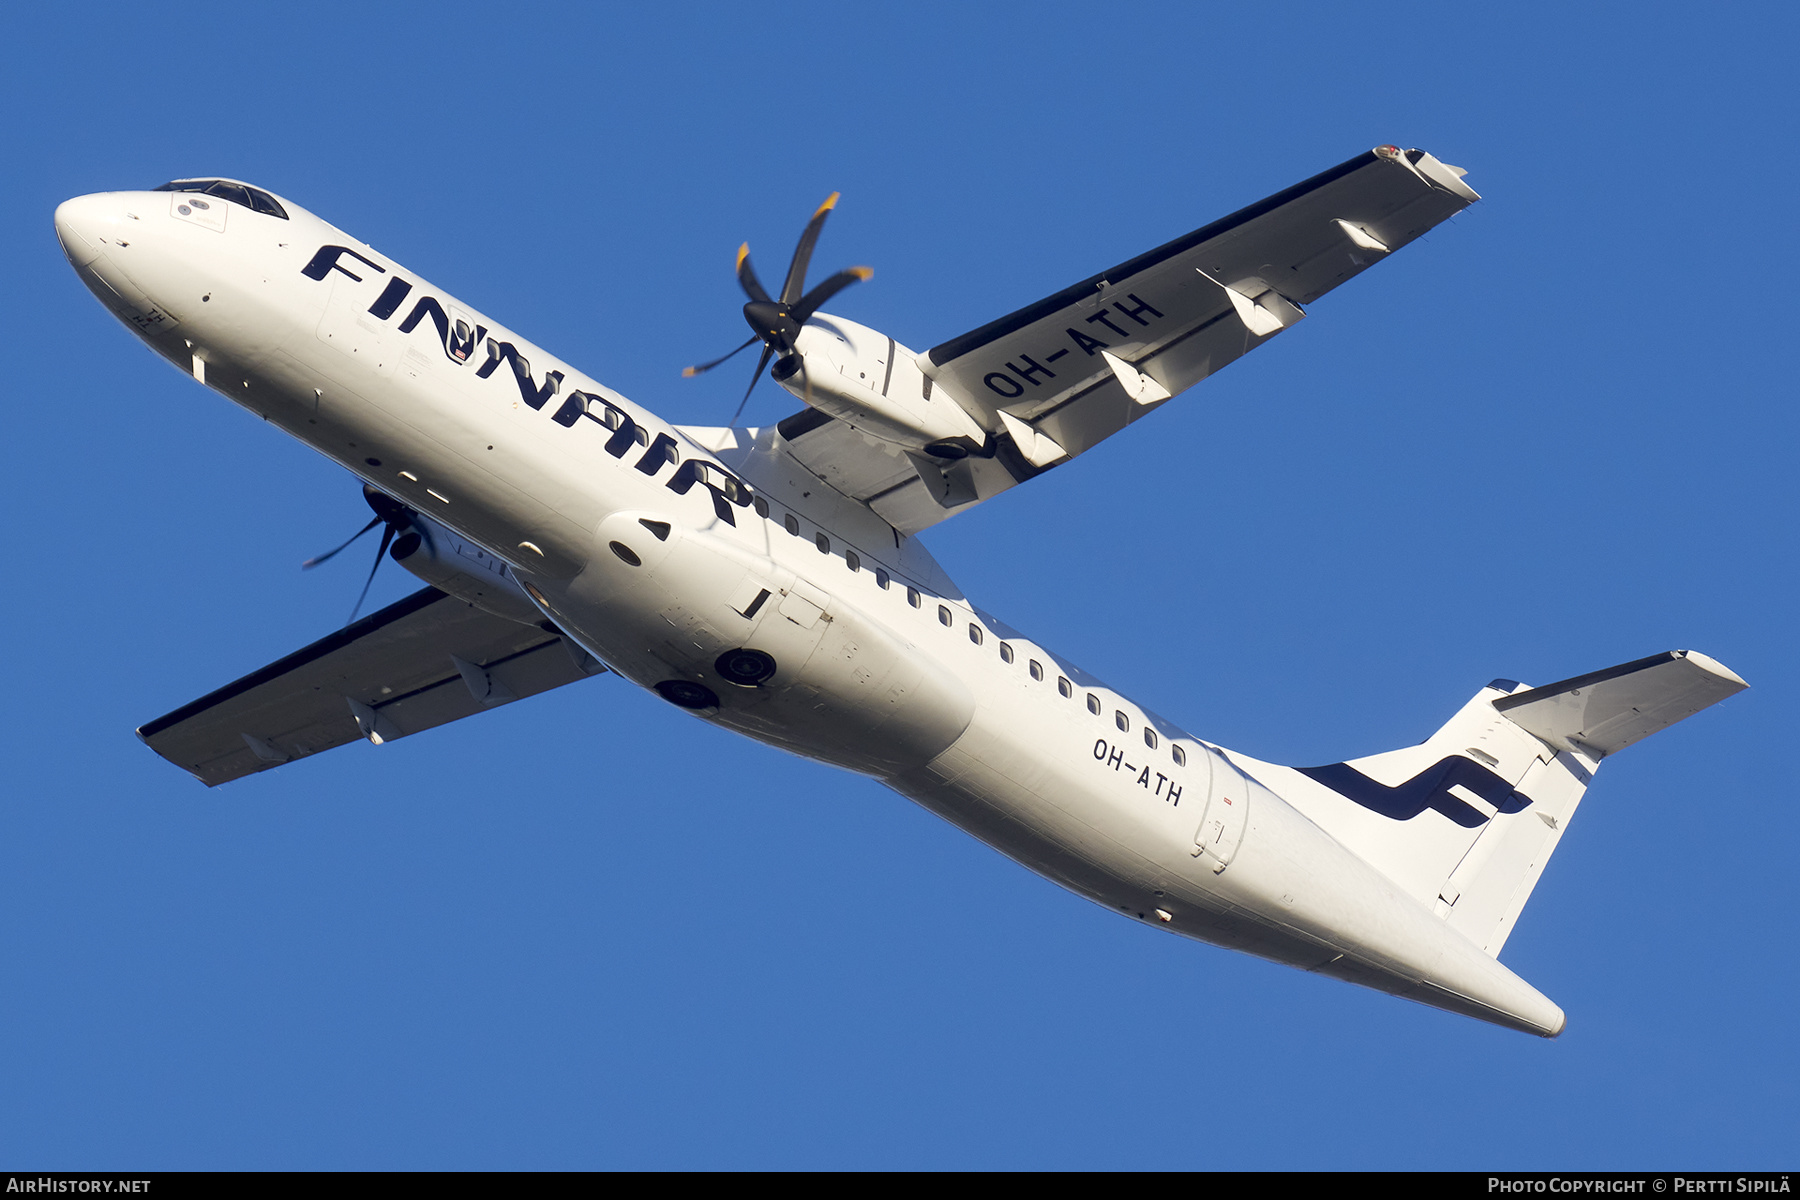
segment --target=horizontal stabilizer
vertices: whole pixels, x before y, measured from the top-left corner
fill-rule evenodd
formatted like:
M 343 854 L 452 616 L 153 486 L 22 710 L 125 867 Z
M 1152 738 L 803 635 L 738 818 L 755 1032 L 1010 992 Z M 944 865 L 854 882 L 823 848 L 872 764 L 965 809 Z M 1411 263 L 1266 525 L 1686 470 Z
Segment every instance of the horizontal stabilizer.
M 138 736 L 154 751 L 211 787 L 362 738 L 378 745 L 602 672 L 604 667 L 552 629 L 503 618 L 429 587 L 138 729 Z
M 1496 699 L 1493 706 L 1513 722 L 1559 751 L 1584 750 L 1598 756 L 1609 755 L 1746 688 L 1746 682 L 1733 672 L 1702 653 L 1679 649 Z

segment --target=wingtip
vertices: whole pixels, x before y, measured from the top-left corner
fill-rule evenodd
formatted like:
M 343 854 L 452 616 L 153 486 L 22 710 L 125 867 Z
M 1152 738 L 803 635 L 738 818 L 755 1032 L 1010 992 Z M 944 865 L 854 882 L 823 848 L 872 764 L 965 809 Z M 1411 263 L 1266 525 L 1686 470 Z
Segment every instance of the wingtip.
M 1700 652 L 1689 650 L 1676 650 L 1673 654 L 1686 659 L 1731 684 L 1735 684 L 1738 690 L 1747 689 L 1750 685 L 1737 673 L 1711 657 Z

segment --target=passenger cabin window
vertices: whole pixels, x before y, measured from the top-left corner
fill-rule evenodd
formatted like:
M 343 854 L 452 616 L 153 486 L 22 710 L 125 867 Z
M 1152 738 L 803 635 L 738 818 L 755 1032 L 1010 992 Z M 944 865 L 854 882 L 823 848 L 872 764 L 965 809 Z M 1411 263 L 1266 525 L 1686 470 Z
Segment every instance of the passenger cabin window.
M 800 533 L 800 526 L 796 517 L 791 514 L 787 514 L 784 519 L 784 523 L 785 527 L 790 534 L 798 537 Z
M 945 606 L 940 605 L 938 609 L 938 616 L 941 624 L 947 627 L 953 624 L 952 612 Z
M 907 594 L 907 601 L 909 605 L 915 608 L 921 607 L 922 601 L 920 592 L 915 588 L 908 586 L 906 590 Z
M 978 624 L 971 622 L 968 627 L 969 640 L 976 645 L 981 645 L 983 642 L 983 630 Z
M 878 587 L 884 590 L 889 588 L 891 580 L 889 573 L 883 568 L 877 567 L 875 570 L 875 580 Z
M 1130 727 L 1129 719 L 1123 711 L 1115 711 L 1115 723 L 1118 729 L 1122 731 L 1128 731 Z
M 206 194 L 238 204 L 257 212 L 284 220 L 290 219 L 283 207 L 269 194 L 259 189 L 216 179 L 174 180 L 158 187 L 155 191 Z
M 1177 744 L 1172 744 L 1171 749 L 1174 762 L 1178 765 L 1186 766 L 1186 754 L 1184 748 Z
M 846 567 L 853 572 L 859 571 L 861 566 L 859 557 L 856 552 L 847 550 L 845 554 Z
M 827 536 L 821 532 L 815 535 L 815 543 L 819 551 L 824 554 L 830 554 L 830 542 Z
M 999 650 L 1002 661 L 1009 664 L 1015 661 L 1014 651 L 1008 643 L 1002 642 L 999 645 Z
M 1157 735 L 1152 728 L 1146 726 L 1143 731 L 1145 744 L 1150 748 L 1155 749 L 1158 744 L 1158 739 Z
M 1065 677 L 1058 676 L 1058 690 L 1061 695 L 1066 698 L 1072 698 L 1073 691 L 1071 682 Z
M 753 506 L 759 517 L 766 518 L 770 516 L 770 507 L 766 499 L 760 496 L 753 497 Z
M 1029 665 L 1029 669 L 1030 675 L 1033 680 L 1040 681 L 1044 680 L 1044 672 L 1040 663 L 1036 660 L 1030 660 Z
M 1087 707 L 1091 714 L 1099 715 L 1102 711 L 1102 706 L 1100 700 L 1095 694 L 1089 693 L 1086 699 Z

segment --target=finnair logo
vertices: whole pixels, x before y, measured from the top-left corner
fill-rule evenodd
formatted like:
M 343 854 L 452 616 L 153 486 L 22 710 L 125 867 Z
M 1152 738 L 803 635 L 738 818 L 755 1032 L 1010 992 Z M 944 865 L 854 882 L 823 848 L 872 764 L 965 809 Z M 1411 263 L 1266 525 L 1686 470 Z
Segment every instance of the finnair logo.
M 1463 828 L 1477 828 L 1491 818 L 1450 791 L 1459 786 L 1493 807 L 1499 815 L 1521 812 L 1533 802 L 1483 765 L 1453 754 L 1400 784 L 1389 788 L 1345 763 L 1298 769 L 1304 774 L 1364 808 L 1398 821 L 1409 820 L 1431 808 Z
M 485 338 L 487 328 L 476 324 L 454 307 L 447 309 L 432 296 L 421 296 L 400 326 L 401 333 L 409 333 L 428 317 L 432 320 L 446 357 L 459 365 L 465 363 Z M 309 278 L 323 282 L 334 270 L 356 282 L 362 282 L 364 277 L 342 262 L 346 254 L 363 268 L 376 273 L 387 273 L 385 268 L 347 247 L 328 245 L 320 248 L 301 272 Z M 368 311 L 379 320 L 386 321 L 398 310 L 412 290 L 411 282 L 394 276 Z
M 734 509 L 750 507 L 753 496 L 750 487 L 718 463 L 700 458 L 682 459 L 676 439 L 667 431 L 648 428 L 610 399 L 574 389 L 554 408 L 551 419 L 564 429 L 597 429 L 605 435 L 604 452 L 616 459 L 634 456 L 633 468 L 645 475 L 657 476 L 665 466 L 676 466 L 664 485 L 678 495 L 686 495 L 697 486 L 710 495 L 715 516 L 727 524 L 736 525 Z M 428 294 L 420 294 L 398 327 L 400 334 L 411 333 L 429 318 L 447 358 L 460 367 L 480 349 L 485 353 L 475 377 L 490 379 L 504 363 L 517 387 L 521 402 L 534 411 L 543 411 L 552 399 L 561 396 L 566 376 L 559 370 L 547 370 L 540 381 L 528 360 L 514 344 L 491 336 L 487 328 Z M 346 246 L 322 245 L 301 272 L 321 283 L 334 271 L 360 284 L 368 273 L 388 274 L 387 269 Z M 412 282 L 393 275 L 366 312 L 385 323 L 401 309 L 413 291 Z

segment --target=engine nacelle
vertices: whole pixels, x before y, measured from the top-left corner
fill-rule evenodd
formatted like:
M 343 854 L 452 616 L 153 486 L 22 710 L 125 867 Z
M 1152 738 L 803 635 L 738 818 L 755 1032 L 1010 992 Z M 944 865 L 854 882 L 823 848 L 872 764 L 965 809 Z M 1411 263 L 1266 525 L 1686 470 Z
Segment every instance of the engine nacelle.
M 914 352 L 886 335 L 845 319 L 821 313 L 808 320 L 795 341 L 796 353 L 777 362 L 772 374 L 779 384 L 811 405 L 871 436 L 910 450 L 948 459 L 960 458 L 985 446 L 989 435 L 953 397 L 935 388 L 916 363 Z
M 390 549 L 390 556 L 411 573 L 443 591 L 492 614 L 536 626 L 544 620 L 541 612 L 513 579 L 506 564 L 425 515 L 412 512 L 409 527 L 400 533 Z

